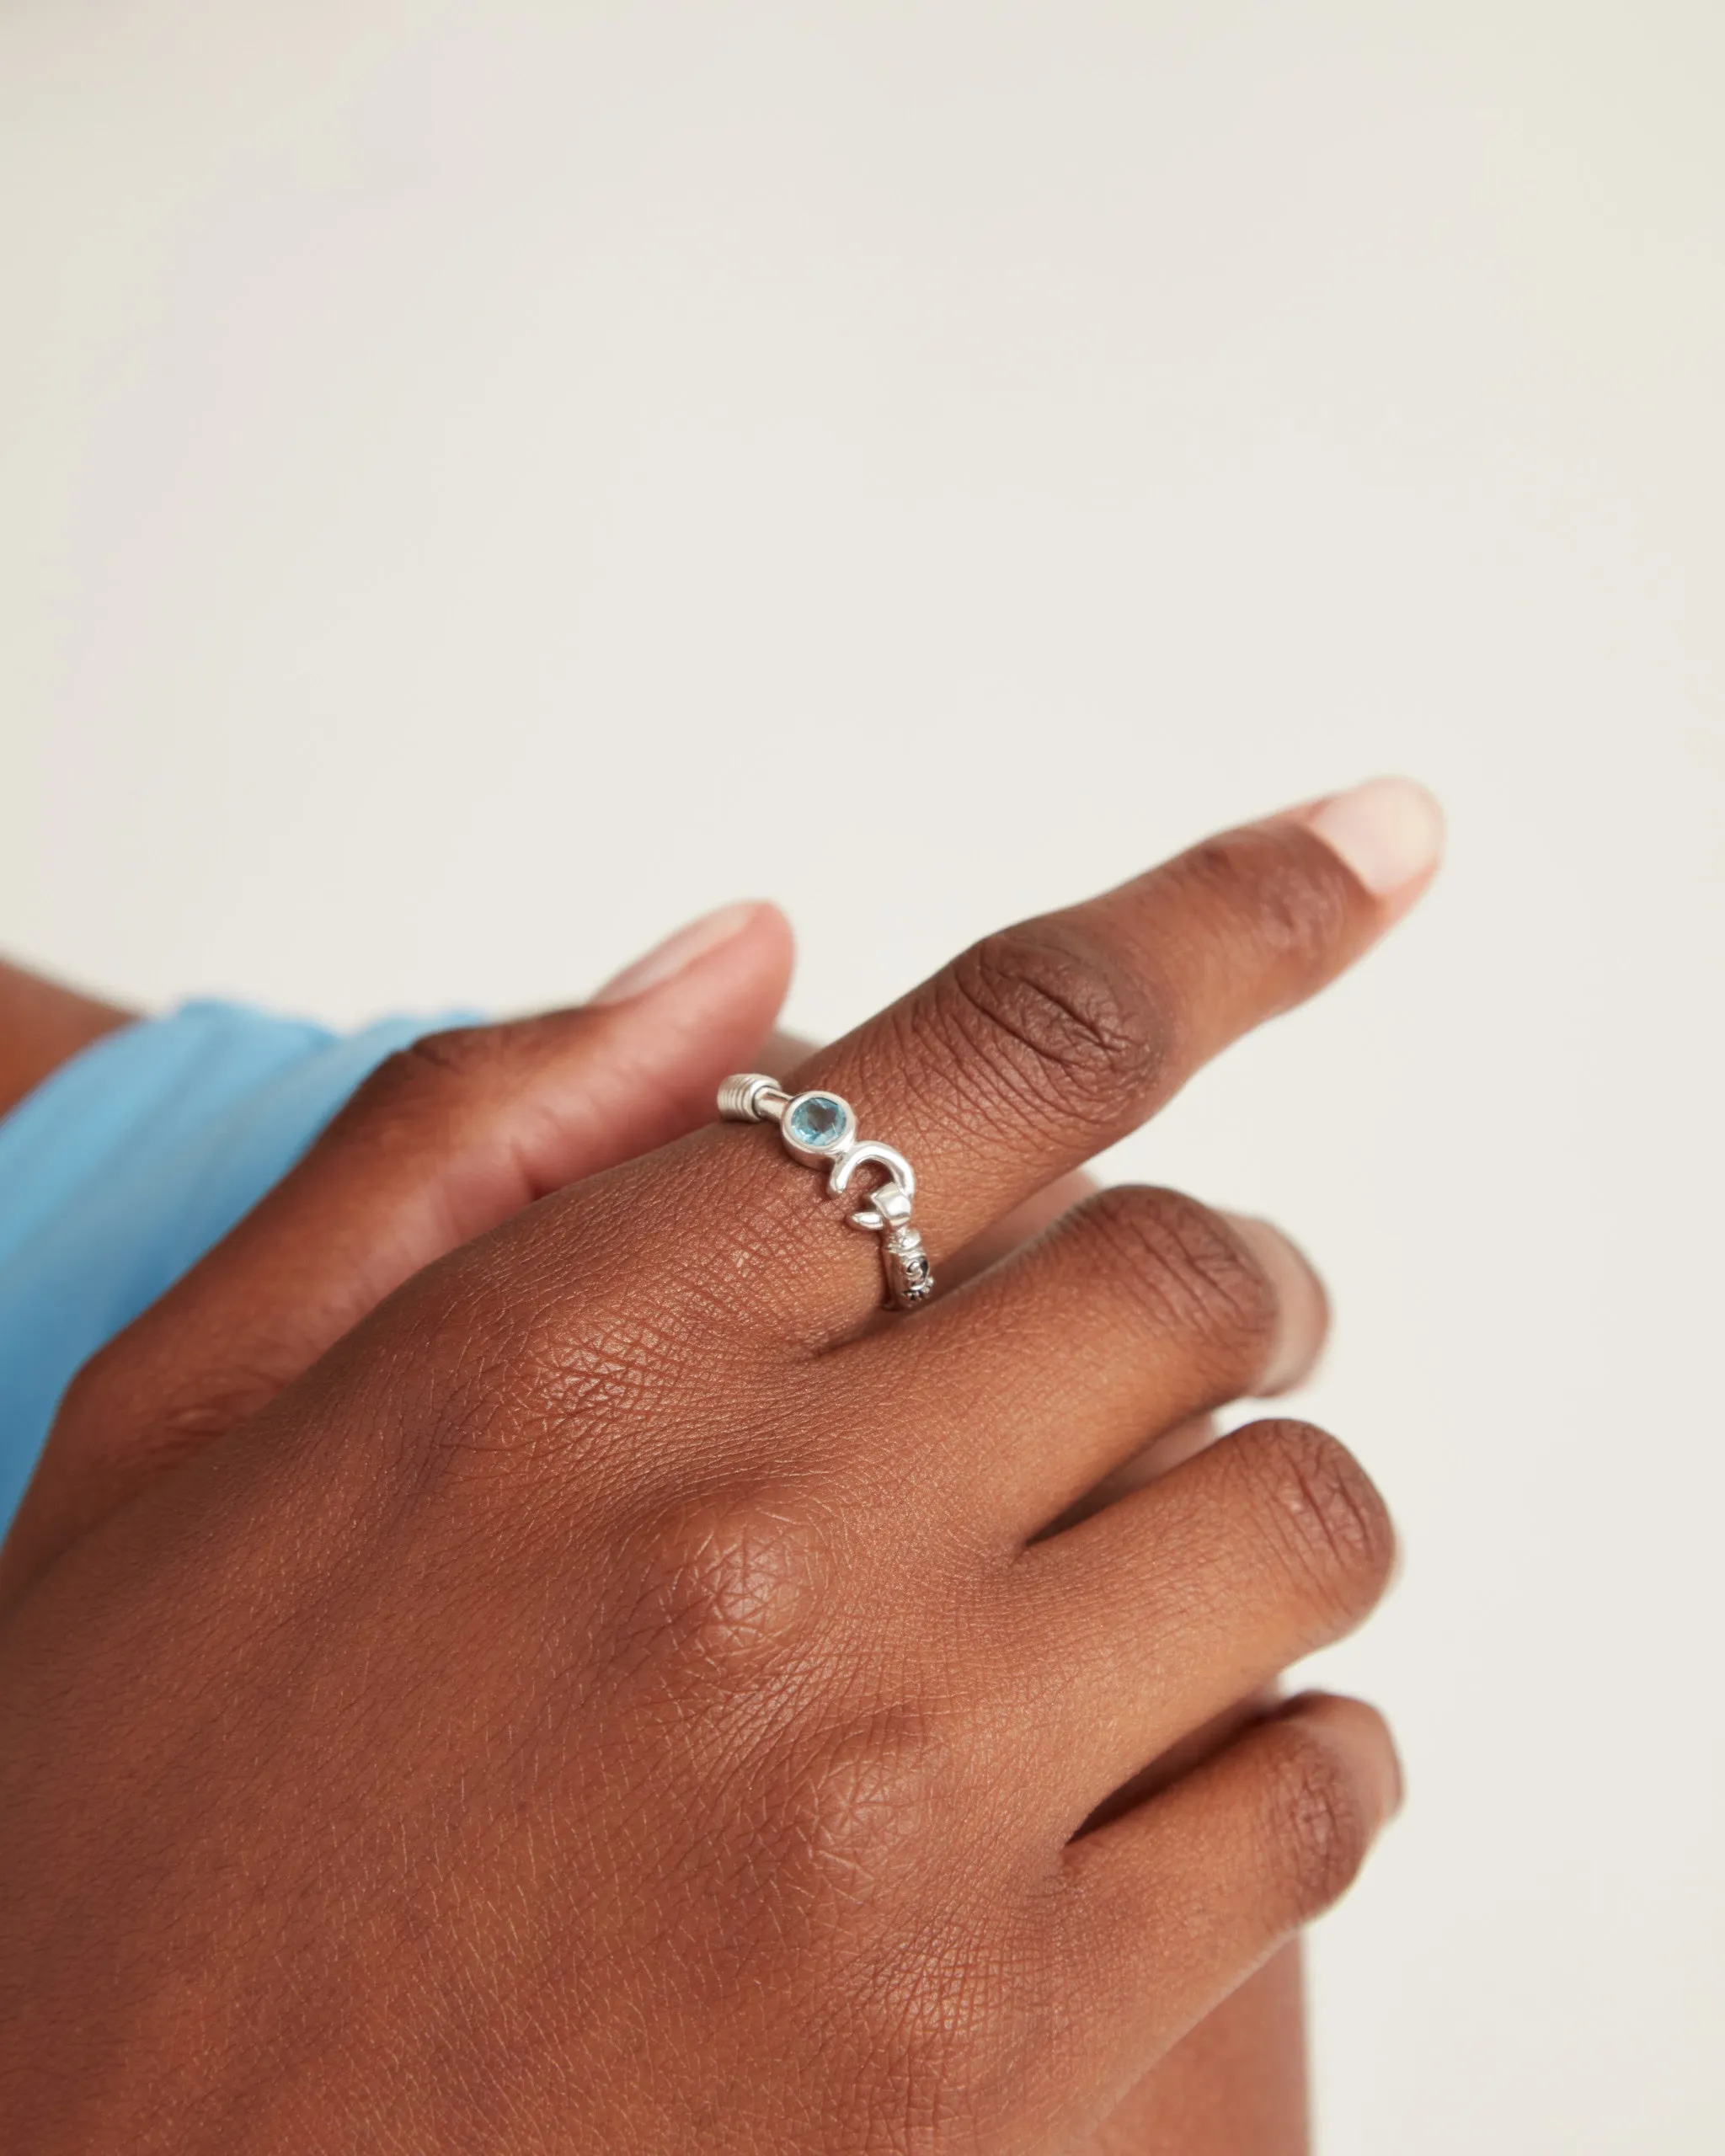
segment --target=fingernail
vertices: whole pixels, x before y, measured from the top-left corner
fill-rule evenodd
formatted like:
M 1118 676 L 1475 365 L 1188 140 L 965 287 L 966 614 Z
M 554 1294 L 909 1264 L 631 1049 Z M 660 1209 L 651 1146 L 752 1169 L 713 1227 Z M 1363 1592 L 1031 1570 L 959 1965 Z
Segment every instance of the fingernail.
M 678 975 L 697 959 L 739 935 L 760 910 L 757 902 L 743 902 L 726 905 L 681 928 L 608 981 L 590 1000 L 595 1005 L 616 1004 L 640 996 Z
M 1265 1366 L 1252 1386 L 1255 1397 L 1271 1397 L 1310 1376 L 1322 1352 L 1328 1324 L 1327 1303 L 1322 1286 L 1308 1261 L 1284 1235 L 1264 1220 L 1228 1212 L 1223 1215 L 1262 1267 L 1273 1290 L 1276 1311 L 1276 1330 Z
M 1405 1807 L 1407 1795 L 1406 1774 L 1400 1752 L 1392 1739 L 1388 1747 L 1382 1769 L 1381 1820 L 1386 1825 L 1396 1818 Z
M 1444 812 L 1432 794 L 1411 779 L 1393 776 L 1375 778 L 1325 800 L 1304 813 L 1303 820 L 1337 854 L 1370 894 L 1386 899 L 1434 871 L 1441 857 L 1445 832 Z

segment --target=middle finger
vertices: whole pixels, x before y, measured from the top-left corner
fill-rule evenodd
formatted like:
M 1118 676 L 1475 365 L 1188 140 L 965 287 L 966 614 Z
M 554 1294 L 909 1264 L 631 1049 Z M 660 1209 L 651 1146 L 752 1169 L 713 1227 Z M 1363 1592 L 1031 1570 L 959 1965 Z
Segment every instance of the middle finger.
M 1175 1191 L 1120 1186 L 1096 1193 L 1030 1246 L 937 1305 L 914 1326 L 892 1328 L 848 1352 L 849 1368 L 863 1384 L 879 1385 L 884 1412 L 893 1399 L 919 1401 L 918 1424 L 939 1449 L 960 1505 L 988 1534 L 1027 1539 L 1156 1438 L 1235 1400 L 1283 1391 L 1308 1372 L 1322 1347 L 1328 1315 L 1322 1284 L 1295 1246 L 1269 1225 L 1216 1212 Z

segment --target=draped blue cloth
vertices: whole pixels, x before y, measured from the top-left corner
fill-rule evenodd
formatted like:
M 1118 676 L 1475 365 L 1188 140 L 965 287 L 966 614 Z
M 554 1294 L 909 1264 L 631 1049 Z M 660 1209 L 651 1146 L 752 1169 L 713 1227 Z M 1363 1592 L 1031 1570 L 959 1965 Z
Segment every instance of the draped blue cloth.
M 0 1120 L 0 1534 L 11 1520 L 69 1381 L 84 1361 L 169 1287 L 288 1170 L 371 1070 L 394 1050 L 458 1017 L 389 1018 L 349 1036 L 228 1002 L 198 1001 L 118 1029 L 77 1054 Z

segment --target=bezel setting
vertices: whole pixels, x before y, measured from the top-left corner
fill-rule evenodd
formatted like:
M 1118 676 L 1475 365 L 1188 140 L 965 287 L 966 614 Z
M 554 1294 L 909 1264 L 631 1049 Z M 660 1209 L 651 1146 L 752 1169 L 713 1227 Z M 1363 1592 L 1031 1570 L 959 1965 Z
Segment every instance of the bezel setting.
M 786 1103 L 778 1118 L 781 1137 L 788 1150 L 798 1159 L 809 1164 L 830 1164 L 844 1157 L 855 1143 L 857 1128 L 857 1116 L 847 1101 L 825 1089 L 812 1089 L 794 1096 Z M 830 1131 L 814 1139 L 802 1136 L 796 1127 L 799 1112 L 818 1106 L 822 1111 L 835 1110 L 838 1113 Z

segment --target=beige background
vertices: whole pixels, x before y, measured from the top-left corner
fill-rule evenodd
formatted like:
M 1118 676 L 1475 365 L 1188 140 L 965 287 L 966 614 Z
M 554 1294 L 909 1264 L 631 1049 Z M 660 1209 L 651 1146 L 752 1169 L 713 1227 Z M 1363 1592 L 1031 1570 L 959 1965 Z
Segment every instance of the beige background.
M 804 938 L 795 1017 L 836 1028 L 985 926 L 1124 873 L 1210 825 L 1386 767 L 1424 775 L 1453 811 L 1452 864 L 1424 915 L 1326 1003 L 1242 1048 L 1117 1164 L 1283 1217 L 1329 1271 L 1340 1325 L 1313 1406 L 1366 1455 L 1406 1523 L 1407 1568 L 1392 1605 L 1325 1673 L 1388 1703 L 1407 1747 L 1413 1803 L 1366 1884 L 1317 1940 L 1322 2110 L 1332 2156 L 1589 2156 L 1723 2147 L 1719 1636 L 1719 952 L 1725 847 L 1722 595 L 1725 13 L 1711 3 L 997 0 L 8 0 L 0 22 L 0 941 L 130 996 L 232 990 L 350 1020 L 386 1006 L 567 998 L 682 916 L 734 894 L 780 895 Z

